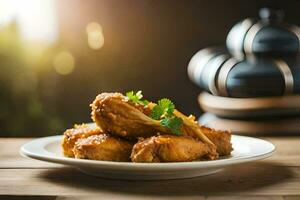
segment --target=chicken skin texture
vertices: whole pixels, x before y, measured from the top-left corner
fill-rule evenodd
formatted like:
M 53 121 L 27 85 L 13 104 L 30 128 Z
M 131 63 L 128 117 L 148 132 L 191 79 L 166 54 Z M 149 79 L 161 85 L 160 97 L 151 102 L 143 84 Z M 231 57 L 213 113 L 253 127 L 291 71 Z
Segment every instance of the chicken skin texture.
M 67 129 L 64 133 L 63 139 L 62 142 L 63 154 L 68 157 L 74 157 L 73 149 L 75 144 L 77 141 L 78 140 L 82 138 L 86 138 L 92 135 L 96 135 L 101 134 L 104 132 L 98 127 L 92 127 L 88 125 L 84 124 L 80 124 L 82 125 L 75 125 L 75 127 L 70 129 Z
M 162 135 L 158 136 L 154 136 L 140 141 L 134 145 L 131 156 L 131 160 L 134 162 L 144 162 L 148 163 L 157 162 L 181 162 L 192 161 L 197 160 L 203 158 L 210 158 L 206 157 L 212 150 L 210 145 L 202 142 L 191 137 L 187 136 Z
M 152 119 L 145 114 L 146 110 L 142 107 L 133 105 L 127 101 L 123 95 L 119 93 L 103 93 L 98 95 L 91 105 L 92 109 L 92 118 L 98 126 L 100 126 L 105 132 L 122 137 L 128 138 L 149 137 L 158 133 L 157 129 L 160 125 L 158 121 Z
M 142 105 L 133 103 L 127 100 L 126 97 L 119 93 L 100 93 L 95 99 L 91 105 L 92 109 L 92 118 L 96 123 L 105 132 L 122 137 L 132 139 L 136 139 L 140 137 L 146 138 L 157 135 L 158 133 L 163 134 L 172 134 L 169 129 L 161 125 L 159 120 L 155 120 L 148 116 L 150 116 L 151 111 L 156 104 L 150 102 L 147 106 Z M 175 110 L 174 115 L 182 119 L 183 123 L 181 130 L 183 136 L 190 136 L 203 142 L 210 145 L 210 152 L 209 159 L 215 159 L 218 157 L 217 148 L 215 144 L 202 132 L 202 126 L 198 125 L 194 118 L 195 117 L 188 117 L 183 114 L 177 110 Z
M 195 120 L 195 116 L 187 116 L 175 109 L 173 113 L 174 116 L 182 119 L 181 136 L 176 136 L 166 127 L 161 125 L 160 120 L 151 119 L 151 113 L 156 104 L 151 102 L 146 105 L 142 105 L 128 100 L 125 96 L 119 93 L 100 93 L 95 99 L 91 105 L 92 109 L 92 118 L 97 125 L 106 133 L 122 138 L 129 139 L 148 138 L 141 140 L 135 145 L 131 154 L 131 160 L 134 162 L 179 162 L 190 161 L 204 158 L 210 160 L 216 159 L 220 156 L 229 155 L 232 150 L 232 146 L 230 142 L 231 136 L 229 132 L 218 131 L 199 125 Z
M 136 100 L 129 95 L 125 96 L 119 93 L 100 93 L 91 104 L 92 111 L 91 115 L 96 126 L 86 125 L 78 125 L 71 129 L 65 130 L 62 144 L 64 156 L 73 157 L 80 159 L 103 160 L 108 161 L 129 162 L 127 161 L 148 163 L 159 162 L 183 162 L 199 160 L 212 160 L 216 159 L 220 156 L 230 155 L 233 149 L 231 142 L 231 133 L 226 131 L 218 131 L 198 124 L 193 115 L 187 116 L 177 110 L 173 106 L 172 113 L 162 114 L 158 117 L 153 117 L 157 108 L 162 109 L 160 103 L 156 104 L 152 102 L 148 102 L 140 99 Z M 173 127 L 168 124 L 163 123 L 167 116 L 181 119 L 175 132 Z
M 116 161 L 123 162 L 130 161 L 130 155 L 132 150 L 133 144 L 123 139 L 117 138 L 112 136 L 108 134 L 102 134 L 98 135 L 93 135 L 89 137 L 80 139 L 76 142 L 74 149 L 75 158 L 84 159 L 98 160 L 109 161 Z
M 92 109 L 91 115 L 94 122 L 106 132 L 117 135 L 121 137 L 133 138 L 146 137 L 156 136 L 158 132 L 163 133 L 171 134 L 170 130 L 165 127 L 161 125 L 159 120 L 155 120 L 150 117 L 151 110 L 155 105 L 154 103 L 150 103 L 146 106 L 138 104 L 133 103 L 127 100 L 126 97 L 119 93 L 100 93 L 95 99 L 91 105 Z M 201 133 L 200 127 L 194 120 L 184 115 L 176 110 L 174 113 L 175 115 L 183 120 L 182 134 L 190 136 L 201 139 L 205 142 L 210 143 L 209 139 L 205 135 Z
M 225 156 L 230 155 L 232 150 L 233 150 L 231 142 L 231 133 L 227 131 L 217 131 L 204 126 L 201 126 L 201 131 L 215 144 L 217 148 L 217 152 L 219 155 L 220 156 Z

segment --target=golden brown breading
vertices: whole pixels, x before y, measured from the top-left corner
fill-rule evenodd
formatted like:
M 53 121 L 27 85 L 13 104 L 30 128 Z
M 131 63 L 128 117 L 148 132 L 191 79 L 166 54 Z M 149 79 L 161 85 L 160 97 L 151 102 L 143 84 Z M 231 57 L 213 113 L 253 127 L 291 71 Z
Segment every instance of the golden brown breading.
M 143 106 L 136 104 L 134 104 L 126 99 L 126 97 L 119 93 L 100 93 L 95 99 L 91 105 L 92 109 L 92 118 L 96 123 L 99 126 L 106 132 L 115 135 L 122 137 L 129 138 L 136 138 L 143 137 L 145 138 L 157 135 L 157 133 L 166 134 L 172 134 L 170 129 L 166 127 L 161 125 L 160 120 L 155 120 L 148 116 L 151 110 L 156 105 L 153 103 L 148 103 L 147 106 Z M 215 145 L 202 133 L 201 128 L 194 119 L 193 117 L 188 117 L 183 114 L 177 110 L 174 110 L 174 115 L 182 119 L 183 123 L 181 129 L 182 134 L 186 136 L 190 136 L 200 140 L 205 143 L 210 145 L 210 159 L 214 159 L 218 157 L 217 149 Z
M 96 123 L 97 125 L 101 127 L 104 131 L 117 136 L 129 138 L 148 137 L 156 135 L 157 129 L 160 125 L 159 121 L 154 120 L 146 115 L 143 111 L 141 106 L 135 106 L 128 102 L 122 94 L 118 93 L 100 93 L 95 99 L 91 105 L 92 109 L 92 118 Z
M 210 154 L 212 150 L 210 145 L 197 140 L 191 137 L 187 136 L 162 135 L 161 135 L 159 136 L 155 136 L 140 141 L 134 145 L 131 156 L 131 160 L 134 162 L 146 162 L 150 163 L 153 162 L 183 162 L 196 160 L 205 157 Z
M 75 144 L 78 139 L 88 137 L 92 135 L 102 134 L 104 132 L 98 127 L 92 127 L 88 125 L 84 124 L 80 124 L 82 125 L 75 125 L 74 128 L 68 129 L 64 132 L 64 134 L 62 142 L 63 152 L 65 156 L 70 157 L 74 157 L 73 149 Z
M 217 149 L 217 153 L 221 156 L 223 156 L 230 155 L 232 150 L 233 150 L 231 142 L 231 133 L 227 131 L 217 131 L 213 129 L 203 126 L 201 126 L 201 131 L 216 145 Z
M 141 137 L 146 138 L 158 135 L 158 133 L 163 134 L 171 134 L 170 129 L 161 125 L 160 121 L 152 119 L 149 114 L 156 104 L 152 103 L 148 103 L 147 106 L 144 106 L 128 101 L 126 97 L 119 93 L 102 93 L 97 96 L 91 105 L 92 109 L 92 118 L 96 123 L 99 126 L 106 132 L 118 136 L 128 138 L 137 138 Z M 232 146 L 230 142 L 231 136 L 229 132 L 216 131 L 200 125 L 197 123 L 193 117 L 188 117 L 175 109 L 173 114 L 183 120 L 181 131 L 182 135 L 190 139 L 188 136 L 193 137 L 195 142 L 203 142 L 200 144 L 205 144 L 209 150 L 206 156 L 209 159 L 216 159 L 219 155 L 229 155 L 232 150 Z M 181 146 L 178 140 L 173 145 Z M 158 141 L 160 139 L 151 139 L 154 141 Z M 183 143 L 187 142 L 185 139 Z M 179 161 L 181 158 L 179 155 Z
M 94 135 L 86 138 L 79 139 L 76 143 L 74 149 L 75 158 L 86 159 L 96 160 L 115 161 L 130 161 L 130 156 L 133 145 L 129 142 L 123 139 L 117 138 L 112 136 L 108 134 L 102 134 L 98 135 Z

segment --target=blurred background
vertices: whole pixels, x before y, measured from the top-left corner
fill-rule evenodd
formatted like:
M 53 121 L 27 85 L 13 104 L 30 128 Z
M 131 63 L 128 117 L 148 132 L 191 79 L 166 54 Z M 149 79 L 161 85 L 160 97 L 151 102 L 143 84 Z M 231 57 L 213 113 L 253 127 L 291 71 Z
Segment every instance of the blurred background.
M 207 46 L 225 44 L 226 34 L 235 23 L 247 17 L 256 17 L 259 8 L 266 6 L 281 7 L 286 13 L 286 21 L 290 23 L 300 25 L 300 1 L 260 1 L 246 0 L 208 1 L 202 0 L 196 1 L 118 0 L 91 0 L 87 1 L 79 0 L 0 0 L 0 137 L 28 137 L 58 134 L 75 123 L 87 122 L 91 121 L 89 105 L 97 94 L 103 92 L 125 92 L 131 90 L 142 90 L 147 99 L 155 101 L 160 98 L 167 97 L 173 100 L 177 107 L 187 114 L 193 113 L 198 117 L 201 113 L 197 101 L 197 96 L 201 90 L 190 82 L 186 74 L 186 68 L 191 57 L 199 50 Z

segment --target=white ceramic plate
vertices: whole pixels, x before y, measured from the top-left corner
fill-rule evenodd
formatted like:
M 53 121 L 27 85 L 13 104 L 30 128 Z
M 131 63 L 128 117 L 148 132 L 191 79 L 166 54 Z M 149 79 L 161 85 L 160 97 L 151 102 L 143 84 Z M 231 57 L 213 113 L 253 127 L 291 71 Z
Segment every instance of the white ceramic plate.
M 234 164 L 244 163 L 265 158 L 271 156 L 275 149 L 274 145 L 264 140 L 249 137 L 232 135 L 232 142 L 234 150 L 230 157 L 221 158 L 217 160 L 209 161 L 180 162 L 174 163 L 139 163 L 121 162 L 101 161 L 67 158 L 63 156 L 61 146 L 62 135 L 58 136 L 53 136 L 36 139 L 23 145 L 20 150 L 21 154 L 28 157 L 39 160 L 56 163 L 59 163 L 76 167 L 80 170 L 88 174 L 106 178 L 134 180 L 144 180 L 167 179 L 171 179 L 188 178 L 212 174 L 220 171 L 224 168 Z

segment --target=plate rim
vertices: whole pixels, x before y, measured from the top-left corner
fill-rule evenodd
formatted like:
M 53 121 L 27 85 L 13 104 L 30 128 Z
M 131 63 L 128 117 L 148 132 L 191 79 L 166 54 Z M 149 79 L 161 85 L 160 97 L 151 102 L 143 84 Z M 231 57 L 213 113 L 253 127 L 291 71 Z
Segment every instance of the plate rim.
M 141 163 L 123 162 L 107 161 L 103 161 L 83 159 L 79 159 L 46 155 L 39 153 L 32 152 L 28 150 L 28 146 L 41 143 L 41 141 L 45 141 L 49 140 L 48 142 L 57 140 L 62 138 L 64 135 L 56 135 L 52 136 L 37 138 L 32 140 L 22 145 L 19 152 L 22 156 L 34 159 L 53 163 L 57 163 L 72 166 L 80 167 L 101 168 L 108 168 L 112 170 L 117 169 L 122 170 L 146 170 L 150 171 L 159 170 L 176 170 L 185 169 L 194 170 L 206 168 L 215 168 L 242 163 L 263 159 L 269 157 L 275 153 L 276 149 L 275 145 L 268 141 L 263 139 L 251 137 L 235 135 L 232 135 L 233 138 L 241 138 L 253 140 L 258 140 L 265 143 L 269 145 L 271 149 L 267 152 L 263 154 L 257 154 L 252 156 L 248 156 L 233 158 L 226 158 L 217 160 L 207 161 L 176 162 L 160 163 Z

